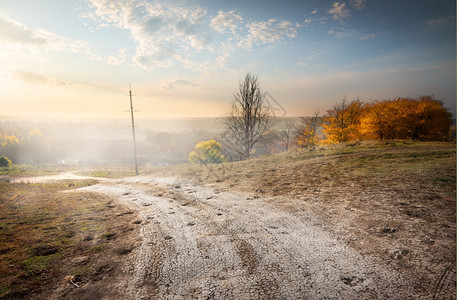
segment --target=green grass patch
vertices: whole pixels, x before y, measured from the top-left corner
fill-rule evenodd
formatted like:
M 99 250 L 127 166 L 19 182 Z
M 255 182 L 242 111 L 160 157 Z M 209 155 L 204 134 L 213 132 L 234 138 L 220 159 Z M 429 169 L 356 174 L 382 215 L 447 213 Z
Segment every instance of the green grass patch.
M 63 253 L 54 253 L 54 254 L 42 256 L 36 256 L 30 257 L 22 261 L 20 264 L 22 268 L 25 272 L 26 276 L 30 276 L 39 275 L 46 272 L 49 272 L 51 268 L 54 268 L 56 263 L 62 258 Z

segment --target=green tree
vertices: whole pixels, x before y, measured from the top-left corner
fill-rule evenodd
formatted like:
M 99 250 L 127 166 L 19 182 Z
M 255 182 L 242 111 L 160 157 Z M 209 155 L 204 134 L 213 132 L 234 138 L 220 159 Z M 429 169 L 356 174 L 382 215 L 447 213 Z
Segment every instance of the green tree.
M 191 163 L 202 164 L 208 164 L 221 163 L 225 161 L 224 157 L 221 153 L 221 144 L 214 140 L 207 140 L 209 141 L 204 141 L 197 143 L 193 151 L 189 155 L 189 160 Z

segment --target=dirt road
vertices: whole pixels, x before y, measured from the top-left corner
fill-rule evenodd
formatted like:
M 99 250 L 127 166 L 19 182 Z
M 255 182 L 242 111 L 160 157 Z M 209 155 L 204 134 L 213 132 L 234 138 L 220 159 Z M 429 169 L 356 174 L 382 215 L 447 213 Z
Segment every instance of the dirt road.
M 112 195 L 122 203 L 139 212 L 142 221 L 140 232 L 143 244 L 132 253 L 132 263 L 125 266 L 123 281 L 115 284 L 124 299 L 416 299 L 423 296 L 412 290 L 408 278 L 376 259 L 364 257 L 337 237 L 322 229 L 314 217 L 303 212 L 298 216 L 290 214 L 274 203 L 281 202 L 281 197 L 272 198 L 222 192 L 215 189 L 182 182 L 176 178 L 133 177 L 119 180 L 106 180 L 96 185 L 83 188 L 84 190 Z

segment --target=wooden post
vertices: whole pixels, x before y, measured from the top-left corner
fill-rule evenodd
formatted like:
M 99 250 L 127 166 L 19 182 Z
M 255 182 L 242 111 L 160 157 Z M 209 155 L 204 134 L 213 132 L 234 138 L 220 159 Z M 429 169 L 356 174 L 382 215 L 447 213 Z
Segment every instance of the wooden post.
M 137 155 L 136 142 L 135 129 L 133 108 L 132 93 L 131 89 L 131 85 L 129 83 L 129 89 L 130 103 L 130 107 L 132 126 L 133 142 L 134 152 L 135 170 L 135 174 L 138 175 L 138 168 Z

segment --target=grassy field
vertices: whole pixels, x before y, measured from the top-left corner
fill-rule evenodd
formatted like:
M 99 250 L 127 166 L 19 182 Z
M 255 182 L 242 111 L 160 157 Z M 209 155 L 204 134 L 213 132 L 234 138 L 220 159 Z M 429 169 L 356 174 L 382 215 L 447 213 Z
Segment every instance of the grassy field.
M 86 170 L 82 170 L 75 172 L 75 174 L 92 177 L 97 177 L 110 178 L 115 179 L 128 177 L 135 176 L 134 166 L 119 165 L 118 167 L 111 165 L 100 165 L 91 167 Z
M 300 216 L 302 212 L 313 213 L 320 222 L 320 226 L 338 236 L 362 254 L 381 259 L 406 273 L 416 276 L 426 290 L 428 284 L 444 285 L 436 281 L 447 276 L 442 270 L 455 270 L 456 190 L 456 143 L 423 143 L 403 141 L 385 143 L 373 142 L 346 144 L 289 152 L 237 162 L 214 165 L 199 165 L 187 164 L 163 167 L 140 167 L 140 175 L 155 177 L 172 177 L 208 188 L 237 193 L 244 193 L 249 197 L 264 198 L 292 214 Z M 0 179 L 0 299 L 36 298 L 57 287 L 61 288 L 60 295 L 66 295 L 74 290 L 74 285 L 97 281 L 104 276 L 115 276 L 128 253 L 132 251 L 139 241 L 136 229 L 140 222 L 135 214 L 105 195 L 73 191 L 77 188 L 94 184 L 97 180 L 71 181 L 41 184 L 10 183 Z M 79 175 L 96 177 L 119 178 L 134 175 L 132 166 L 90 166 L 78 171 L 74 167 L 58 166 L 23 166 L 0 170 L 0 174 L 10 176 L 46 175 L 72 171 Z
M 78 175 L 92 177 L 117 178 L 122 178 L 136 175 L 135 174 L 133 166 L 127 165 L 89 165 L 83 166 L 55 164 L 44 164 L 40 165 L 14 165 L 10 167 L 0 167 L 0 174 L 9 177 L 43 176 L 48 175 L 53 175 L 65 172 L 72 172 Z
M 59 165 L 53 165 L 47 164 L 45 165 L 13 165 L 10 167 L 0 167 L 0 175 L 17 176 L 34 176 L 51 175 L 56 174 L 67 171 L 71 171 L 73 168 L 69 166 Z
M 94 184 L 96 181 L 72 181 L 42 184 L 14 184 L 0 181 L 0 299 L 28 298 L 39 292 L 56 286 L 66 280 L 68 286 L 71 290 L 70 280 L 75 283 L 87 281 L 97 275 L 98 264 L 103 263 L 105 255 L 110 255 L 116 238 L 126 234 L 126 228 L 133 230 L 129 225 L 135 217 L 133 213 L 113 203 L 113 200 L 106 196 L 72 191 L 76 188 Z M 128 248 L 122 248 L 128 253 L 133 249 L 134 243 Z M 113 218 L 117 218 L 118 224 L 112 224 Z M 73 262 L 79 256 L 81 261 Z
M 246 199 L 262 198 L 295 215 L 311 213 L 320 220 L 320 226 L 343 240 L 362 254 L 384 261 L 421 282 L 418 289 L 455 289 L 456 223 L 456 143 L 429 143 L 402 141 L 385 143 L 375 142 L 337 145 L 315 149 L 289 152 L 267 157 L 262 157 L 240 162 L 206 166 L 189 164 L 151 170 L 152 176 L 175 177 L 220 191 L 241 192 L 251 195 Z M 442 278 L 450 280 L 444 284 Z
M 405 141 L 382 142 L 368 142 L 349 144 L 340 144 L 306 150 L 292 151 L 272 156 L 261 157 L 239 162 L 214 165 L 202 165 L 186 164 L 167 167 L 160 167 L 144 169 L 143 172 L 161 176 L 180 176 L 206 183 L 226 183 L 231 184 L 242 190 L 252 191 L 252 184 L 260 185 L 268 191 L 277 190 L 276 194 L 293 193 L 295 184 L 300 184 L 309 178 L 309 174 L 321 173 L 323 177 L 338 181 L 346 181 L 390 179 L 394 176 L 405 176 L 409 179 L 424 181 L 433 186 L 444 188 L 451 193 L 455 188 L 455 159 L 456 147 L 454 143 L 413 142 Z M 319 159 L 333 160 L 331 170 L 327 163 L 320 164 Z M 300 168 L 306 166 L 316 160 L 313 171 Z M 281 184 L 289 181 L 288 188 L 281 188 Z M 270 181 L 265 187 L 262 181 Z

